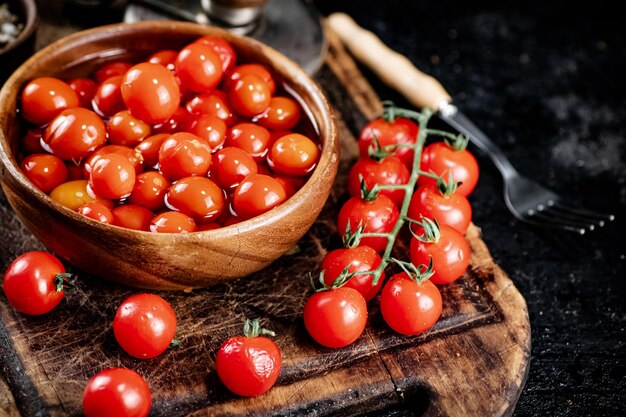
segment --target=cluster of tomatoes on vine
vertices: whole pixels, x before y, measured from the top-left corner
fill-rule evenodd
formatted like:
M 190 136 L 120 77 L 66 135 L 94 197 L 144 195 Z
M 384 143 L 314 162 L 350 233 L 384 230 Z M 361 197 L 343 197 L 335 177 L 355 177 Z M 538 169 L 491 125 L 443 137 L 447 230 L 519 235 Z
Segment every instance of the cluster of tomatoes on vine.
M 414 335 L 427 331 L 436 323 L 442 312 L 442 298 L 437 285 L 449 284 L 463 275 L 469 265 L 470 247 L 464 236 L 471 222 L 472 210 L 467 198 L 476 186 L 479 172 L 476 160 L 466 148 L 467 138 L 427 127 L 430 111 L 418 113 L 388 104 L 381 118 L 372 121 L 362 131 L 359 139 L 360 157 L 348 174 L 348 190 L 351 197 L 339 210 L 337 226 L 346 247 L 329 252 L 321 262 L 320 287 L 304 306 L 304 323 L 311 337 L 322 345 L 331 348 L 344 347 L 356 341 L 364 331 L 368 314 L 367 304 L 380 292 L 380 308 L 384 321 L 395 331 L 404 335 Z M 406 223 L 409 228 L 411 236 L 409 262 L 391 257 L 396 239 Z M 402 267 L 403 272 L 392 276 L 385 282 L 385 270 L 390 262 Z M 445 140 L 424 146 L 426 136 L 440 136 Z

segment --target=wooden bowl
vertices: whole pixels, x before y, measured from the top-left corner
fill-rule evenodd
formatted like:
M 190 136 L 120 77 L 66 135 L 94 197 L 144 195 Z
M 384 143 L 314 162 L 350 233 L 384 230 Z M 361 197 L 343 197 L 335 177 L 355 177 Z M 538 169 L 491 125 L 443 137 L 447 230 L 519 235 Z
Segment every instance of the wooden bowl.
M 37 10 L 35 0 L 11 0 L 7 2 L 11 11 L 19 16 L 24 26 L 22 30 L 18 35 L 14 42 L 9 43 L 0 49 L 0 85 L 10 74 L 10 73 L 34 51 L 35 35 L 38 21 Z
M 21 220 L 48 249 L 84 271 L 131 286 L 152 289 L 189 289 L 209 286 L 245 276 L 266 266 L 286 252 L 301 238 L 314 222 L 328 197 L 338 167 L 338 141 L 334 118 L 330 105 L 319 87 L 300 67 L 278 52 L 252 39 L 236 36 L 220 29 L 183 22 L 160 21 L 110 25 L 74 34 L 58 41 L 37 53 L 17 69 L 0 91 L 0 177 L 6 197 Z M 286 202 L 264 214 L 238 224 L 216 230 L 186 234 L 162 234 L 130 230 L 96 222 L 58 204 L 34 186 L 19 169 L 16 159 L 22 127 L 17 113 L 18 98 L 25 84 L 36 77 L 53 76 L 64 78 L 85 75 L 105 61 L 123 58 L 144 58 L 159 49 L 180 48 L 197 38 L 209 34 L 219 35 L 231 42 L 241 60 L 261 63 L 272 70 L 277 80 L 300 98 L 304 109 L 318 131 L 322 146 L 319 163 L 305 185 Z

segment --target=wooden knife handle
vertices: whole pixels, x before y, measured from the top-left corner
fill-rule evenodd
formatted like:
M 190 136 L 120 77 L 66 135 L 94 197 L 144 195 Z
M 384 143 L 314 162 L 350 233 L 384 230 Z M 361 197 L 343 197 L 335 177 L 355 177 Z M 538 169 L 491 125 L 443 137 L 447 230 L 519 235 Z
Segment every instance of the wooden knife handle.
M 429 108 L 436 112 L 442 103 L 447 103 L 451 101 L 451 97 L 436 79 L 422 72 L 414 66 L 410 60 L 386 46 L 375 34 L 362 28 L 349 15 L 342 13 L 333 13 L 327 19 L 330 27 L 338 36 L 356 58 L 367 66 L 385 83 L 405 96 L 409 102 L 419 108 Z

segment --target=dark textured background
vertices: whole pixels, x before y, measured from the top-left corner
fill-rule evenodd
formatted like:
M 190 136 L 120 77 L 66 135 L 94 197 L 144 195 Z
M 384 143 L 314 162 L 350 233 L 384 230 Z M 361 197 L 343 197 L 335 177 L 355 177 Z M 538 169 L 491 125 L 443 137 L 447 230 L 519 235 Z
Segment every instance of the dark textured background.
M 360 24 L 378 34 L 384 42 L 410 58 L 417 66 L 440 80 L 460 107 L 505 150 L 519 170 L 589 207 L 614 212 L 619 219 L 607 228 L 582 238 L 567 234 L 546 234 L 515 221 L 503 205 L 500 176 L 486 157 L 477 154 L 482 170 L 478 187 L 471 198 L 475 218 L 496 261 L 506 270 L 527 300 L 532 330 L 532 357 L 528 379 L 514 416 L 556 415 L 561 416 L 626 415 L 626 234 L 626 55 L 625 32 L 621 14 L 603 2 L 586 3 L 584 8 L 561 2 L 501 2 L 409 1 L 319 0 L 315 2 L 323 12 L 345 11 Z M 401 98 L 381 85 L 370 72 L 364 71 L 381 96 L 403 103 Z

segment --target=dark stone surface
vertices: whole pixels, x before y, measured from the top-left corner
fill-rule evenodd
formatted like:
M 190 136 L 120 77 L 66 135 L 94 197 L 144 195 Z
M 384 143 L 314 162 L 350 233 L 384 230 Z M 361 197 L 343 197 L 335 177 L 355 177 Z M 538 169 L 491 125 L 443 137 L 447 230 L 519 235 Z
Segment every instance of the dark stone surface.
M 617 222 L 585 237 L 539 231 L 514 220 L 503 204 L 500 175 L 486 157 L 476 153 L 483 171 L 477 188 L 471 198 L 475 223 L 479 225 L 496 261 L 506 270 L 527 300 L 532 329 L 532 355 L 529 377 L 514 416 L 556 415 L 561 416 L 626 415 L 626 237 L 626 44 L 621 13 L 601 1 L 578 8 L 566 2 L 457 2 L 445 0 L 434 2 L 388 0 L 381 2 L 354 0 L 315 2 L 324 13 L 343 10 L 351 15 L 363 26 L 377 33 L 390 46 L 409 57 L 418 67 L 438 78 L 453 96 L 456 103 L 504 149 L 519 170 L 568 196 L 573 202 L 617 214 Z M 370 72 L 363 70 L 382 97 L 405 103 L 399 96 L 380 84 Z M 389 415 L 410 415 L 411 411 L 396 410 Z

